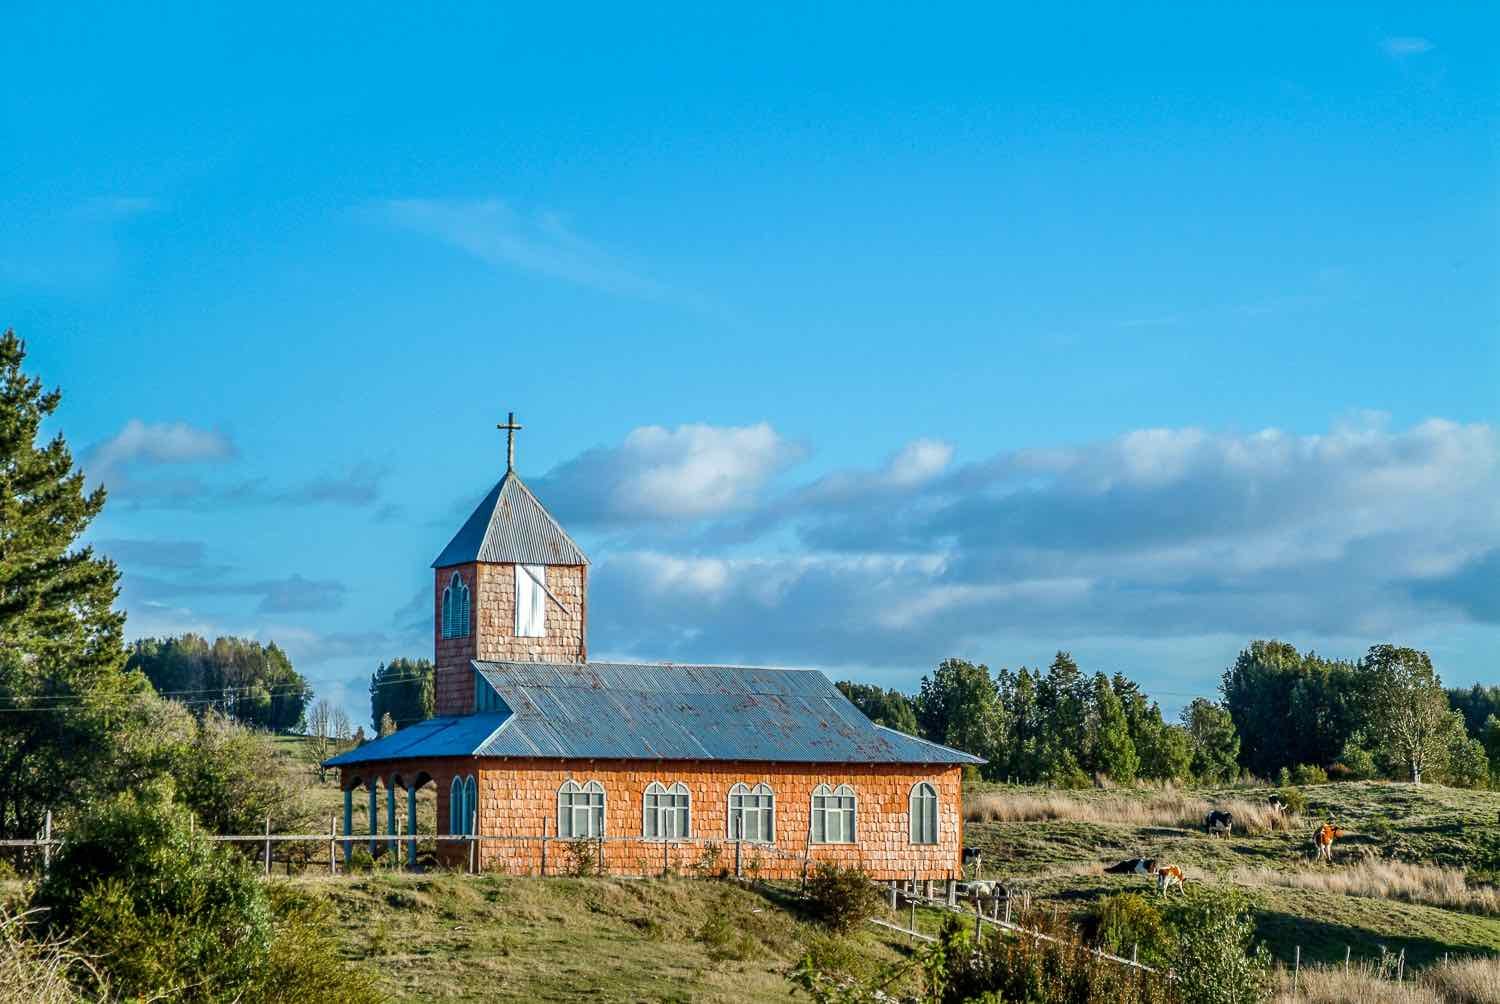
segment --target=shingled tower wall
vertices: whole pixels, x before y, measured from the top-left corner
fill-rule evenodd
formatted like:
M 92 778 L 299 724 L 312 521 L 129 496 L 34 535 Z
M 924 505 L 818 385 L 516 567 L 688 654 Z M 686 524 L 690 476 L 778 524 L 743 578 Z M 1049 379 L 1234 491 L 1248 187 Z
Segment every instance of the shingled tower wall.
M 434 583 L 435 707 L 437 715 L 461 715 L 473 712 L 474 686 L 470 660 L 548 662 L 586 662 L 587 565 L 546 565 L 545 574 L 546 586 L 562 605 L 547 599 L 544 637 L 515 637 L 516 563 L 471 562 L 436 568 Z M 470 633 L 465 637 L 444 638 L 442 634 L 443 593 L 456 571 L 471 591 Z

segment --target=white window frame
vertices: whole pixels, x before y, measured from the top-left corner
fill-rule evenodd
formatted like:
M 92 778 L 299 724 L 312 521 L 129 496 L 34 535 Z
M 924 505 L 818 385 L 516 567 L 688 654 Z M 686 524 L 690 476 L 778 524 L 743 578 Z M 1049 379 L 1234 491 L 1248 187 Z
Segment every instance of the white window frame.
M 940 807 L 936 786 L 926 781 L 920 781 L 912 786 L 909 795 L 909 840 L 912 845 L 937 845 L 940 841 L 941 824 L 940 819 Z M 927 832 L 930 821 L 930 834 Z
M 557 790 L 557 835 L 565 839 L 594 839 L 604 836 L 606 823 L 606 802 L 605 789 L 599 781 L 593 780 L 581 784 L 569 778 Z M 583 832 L 578 832 L 577 824 L 581 815 L 585 824 Z M 565 795 L 568 800 L 565 806 L 564 801 Z M 584 796 L 581 802 L 578 796 Z
M 758 782 L 753 787 L 740 782 L 731 787 L 727 800 L 727 839 L 758 843 L 775 844 L 775 792 L 766 782 Z M 749 818 L 755 818 L 757 836 L 749 837 L 743 835 L 746 831 L 745 821 Z M 756 800 L 754 805 L 735 804 L 736 798 Z M 765 804 L 759 804 L 762 798 L 766 799 Z
M 811 800 L 810 841 L 815 844 L 853 844 L 857 842 L 857 794 L 849 784 L 841 784 L 831 790 L 827 784 L 819 784 L 813 791 Z M 838 821 L 839 839 L 830 839 L 828 823 L 830 816 L 836 816 Z M 831 799 L 839 803 L 831 806 L 827 802 Z M 848 801 L 847 806 L 843 804 L 844 800 Z
M 458 572 L 454 571 L 443 593 L 441 620 L 441 634 L 443 638 L 467 637 L 470 632 L 470 590 Z
M 691 837 L 691 793 L 686 785 L 679 781 L 669 786 L 653 780 L 645 789 L 642 805 L 642 837 L 649 840 L 666 840 L 685 839 Z
M 514 629 L 515 637 L 546 637 L 546 569 L 546 565 L 524 565 L 518 564 L 514 566 L 515 582 Z

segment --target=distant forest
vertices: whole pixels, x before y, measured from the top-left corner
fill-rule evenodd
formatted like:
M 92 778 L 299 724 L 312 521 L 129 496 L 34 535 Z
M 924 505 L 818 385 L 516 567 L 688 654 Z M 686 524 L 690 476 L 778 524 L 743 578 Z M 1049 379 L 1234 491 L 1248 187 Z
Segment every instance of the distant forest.
M 1125 785 L 1137 780 L 1224 783 L 1244 774 L 1282 783 L 1382 777 L 1440 781 L 1462 787 L 1500 784 L 1491 774 L 1491 763 L 1500 769 L 1500 687 L 1445 690 L 1426 653 L 1389 645 L 1375 646 L 1359 661 L 1328 659 L 1277 641 L 1253 641 L 1223 673 L 1218 702 L 1198 697 L 1171 723 L 1138 684 L 1121 674 L 1084 673 L 1067 652 L 1059 652 L 1048 669 L 990 670 L 984 665 L 950 658 L 923 679 L 916 695 L 843 680 L 837 687 L 876 723 L 980 755 L 989 761 L 979 772 L 986 779 L 1074 787 L 1104 781 Z

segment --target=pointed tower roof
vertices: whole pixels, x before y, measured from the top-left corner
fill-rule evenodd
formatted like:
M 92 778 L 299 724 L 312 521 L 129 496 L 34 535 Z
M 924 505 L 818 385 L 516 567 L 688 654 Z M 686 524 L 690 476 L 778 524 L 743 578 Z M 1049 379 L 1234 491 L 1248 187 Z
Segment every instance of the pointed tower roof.
M 589 559 L 514 472 L 509 469 L 474 511 L 432 564 L 434 568 L 473 562 L 567 565 L 586 565 Z

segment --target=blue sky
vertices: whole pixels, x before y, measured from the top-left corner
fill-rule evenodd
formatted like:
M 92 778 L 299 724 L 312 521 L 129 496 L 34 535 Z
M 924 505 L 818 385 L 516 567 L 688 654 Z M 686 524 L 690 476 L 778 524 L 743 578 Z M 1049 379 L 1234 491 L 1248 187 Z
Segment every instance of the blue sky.
M 331 13 L 262 5 L 253 12 L 106 7 L 9 13 L 1 41 L 0 321 L 29 340 L 31 368 L 67 394 L 57 425 L 113 499 L 91 538 L 121 562 L 130 633 L 235 632 L 280 641 L 323 693 L 367 717 L 363 680 L 380 659 L 430 653 L 427 564 L 504 467 L 497 420 L 519 413 L 519 469 L 595 558 L 590 641 L 594 655 L 805 665 L 905 688 L 949 654 L 1015 667 L 1070 648 L 1088 668 L 1131 672 L 1173 708 L 1203 693 L 1249 638 L 1272 635 L 1342 656 L 1387 639 L 1429 648 L 1450 682 L 1500 679 L 1500 237 L 1495 144 L 1499 17 L 1476 6 L 1257 7 L 1254 11 L 900 7 L 572 8 L 559 17 L 490 7 L 435 13 L 403 7 Z

